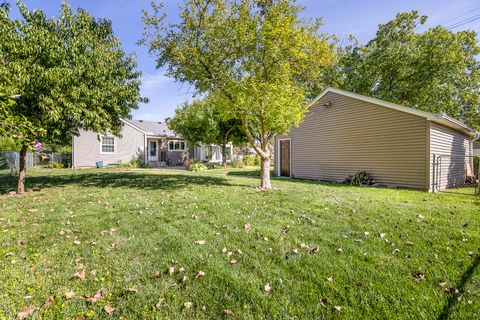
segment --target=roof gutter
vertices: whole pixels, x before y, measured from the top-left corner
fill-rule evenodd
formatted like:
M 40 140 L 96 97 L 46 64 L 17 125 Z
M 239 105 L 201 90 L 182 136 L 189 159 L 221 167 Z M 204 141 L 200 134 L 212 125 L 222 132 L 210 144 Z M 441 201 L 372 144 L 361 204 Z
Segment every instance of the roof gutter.
M 479 138 L 479 133 L 477 132 L 473 129 L 461 122 L 444 114 L 435 114 L 427 118 L 427 120 L 454 128 L 460 131 L 465 133 L 470 136 L 475 140 Z

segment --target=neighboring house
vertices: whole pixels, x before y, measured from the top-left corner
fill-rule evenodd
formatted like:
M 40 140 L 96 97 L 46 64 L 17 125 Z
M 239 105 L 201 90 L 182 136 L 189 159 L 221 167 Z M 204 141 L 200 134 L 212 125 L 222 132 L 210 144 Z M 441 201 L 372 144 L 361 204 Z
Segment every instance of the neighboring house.
M 434 114 L 337 89 L 328 88 L 316 99 L 302 123 L 297 127 L 292 127 L 288 135 L 275 137 L 275 148 L 274 169 L 276 175 L 304 179 L 343 182 L 347 176 L 363 170 L 369 172 L 379 184 L 394 187 L 403 187 L 433 191 L 434 184 L 436 191 L 456 183 L 465 182 L 466 175 L 472 175 L 473 140 L 478 139 L 478 134 L 472 129 L 458 121 L 442 114 Z M 437 158 L 435 166 L 433 160 L 434 154 Z
M 480 140 L 478 140 L 473 142 L 473 151 L 475 155 L 480 155 Z
M 79 136 L 73 138 L 72 164 L 74 168 L 87 168 L 96 166 L 96 162 L 103 161 L 106 166 L 129 162 L 130 161 L 139 158 L 149 165 L 154 167 L 161 166 L 171 166 L 182 165 L 187 157 L 192 157 L 192 152 L 188 150 L 187 141 L 178 136 L 176 133 L 169 129 L 166 123 L 140 120 L 122 120 L 123 126 L 120 138 L 112 135 L 99 135 L 98 133 L 89 131 L 81 131 Z
M 218 163 L 223 161 L 222 150 L 221 146 L 216 145 L 212 144 L 207 144 L 199 143 L 194 146 L 193 155 L 194 159 L 199 161 L 208 162 L 214 162 Z M 233 153 L 233 144 L 228 142 L 227 147 L 227 161 L 231 161 Z

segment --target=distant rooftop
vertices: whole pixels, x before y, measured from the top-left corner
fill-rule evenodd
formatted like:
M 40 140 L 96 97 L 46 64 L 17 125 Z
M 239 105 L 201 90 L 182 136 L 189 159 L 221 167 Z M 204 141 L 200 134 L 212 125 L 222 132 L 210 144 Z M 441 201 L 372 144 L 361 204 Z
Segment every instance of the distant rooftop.
M 173 130 L 169 129 L 167 124 L 164 122 L 160 122 L 140 120 L 135 120 L 125 119 L 125 121 L 140 129 L 144 131 L 149 135 L 158 136 L 164 136 L 172 138 L 180 138 Z

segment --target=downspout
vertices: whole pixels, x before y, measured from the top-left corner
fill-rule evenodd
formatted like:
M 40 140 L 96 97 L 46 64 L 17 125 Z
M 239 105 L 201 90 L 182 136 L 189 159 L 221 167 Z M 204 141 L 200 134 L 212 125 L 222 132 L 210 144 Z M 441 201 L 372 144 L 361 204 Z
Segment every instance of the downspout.
M 145 132 L 144 135 L 144 164 L 147 165 L 147 136 Z

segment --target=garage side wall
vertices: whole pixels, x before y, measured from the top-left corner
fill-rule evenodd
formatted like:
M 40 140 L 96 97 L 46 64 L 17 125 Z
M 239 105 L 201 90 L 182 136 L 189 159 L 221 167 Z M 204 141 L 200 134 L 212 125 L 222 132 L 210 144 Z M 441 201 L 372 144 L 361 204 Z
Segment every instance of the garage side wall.
M 389 186 L 428 190 L 428 169 L 427 120 L 421 117 L 330 92 L 321 99 L 316 106 L 312 107 L 299 127 L 292 128 L 288 136 L 291 140 L 292 156 L 291 154 L 292 177 L 305 179 L 343 182 L 346 177 L 358 171 L 364 170 L 372 174 L 378 183 Z M 278 176 L 278 157 L 275 157 L 275 171 Z M 279 148 L 276 140 L 275 147 Z M 279 154 L 276 149 L 275 155 Z
M 97 138 L 98 133 L 90 131 L 81 131 L 79 136 L 73 138 L 73 168 L 84 168 L 95 167 L 97 161 L 103 161 L 105 165 L 122 162 L 123 163 L 129 162 L 138 156 L 143 155 L 144 143 L 144 134 L 128 125 L 124 125 L 121 132 L 122 136 L 121 138 L 115 136 L 115 141 L 116 149 L 114 154 L 101 154 L 100 149 L 100 142 Z
M 450 128 L 438 124 L 432 123 L 430 127 L 430 159 L 433 164 L 433 153 L 437 156 L 441 155 L 440 159 L 437 163 L 438 169 L 431 165 L 431 179 L 434 179 L 440 189 L 444 189 L 453 184 L 458 183 L 463 183 L 467 174 L 472 175 L 472 170 L 473 166 L 472 159 L 466 158 L 473 155 L 472 143 L 467 135 Z

